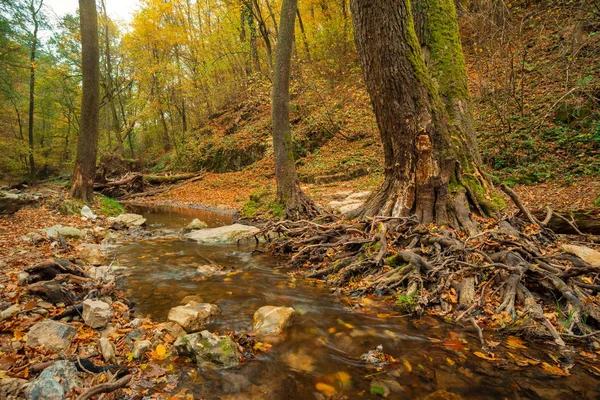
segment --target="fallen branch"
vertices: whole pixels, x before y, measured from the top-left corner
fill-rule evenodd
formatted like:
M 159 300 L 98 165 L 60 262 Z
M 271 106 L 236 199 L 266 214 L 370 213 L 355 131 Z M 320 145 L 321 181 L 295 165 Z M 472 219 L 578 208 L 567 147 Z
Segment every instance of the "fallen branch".
M 94 396 L 103 393 L 109 393 L 121 388 L 125 387 L 132 379 L 132 375 L 127 375 L 114 382 L 110 383 L 105 383 L 99 384 L 88 389 L 76 398 L 79 400 L 85 400 L 89 399 Z

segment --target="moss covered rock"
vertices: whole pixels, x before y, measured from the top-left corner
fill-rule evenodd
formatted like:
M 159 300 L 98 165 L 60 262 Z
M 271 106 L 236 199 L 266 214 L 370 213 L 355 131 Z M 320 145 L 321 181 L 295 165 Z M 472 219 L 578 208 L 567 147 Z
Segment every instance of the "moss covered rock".
M 183 336 L 177 339 L 175 343 L 175 348 L 180 355 L 188 356 L 194 359 L 199 367 L 203 368 L 222 369 L 234 368 L 240 365 L 242 355 L 238 348 L 237 344 L 230 336 L 217 336 L 205 330 L 201 332 Z

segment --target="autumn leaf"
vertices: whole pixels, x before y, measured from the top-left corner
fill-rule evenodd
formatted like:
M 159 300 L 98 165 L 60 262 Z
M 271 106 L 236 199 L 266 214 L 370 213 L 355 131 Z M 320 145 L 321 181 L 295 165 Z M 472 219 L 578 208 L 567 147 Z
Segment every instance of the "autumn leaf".
M 569 370 L 561 369 L 560 367 L 552 365 L 546 362 L 542 362 L 542 368 L 547 372 L 553 375 L 558 376 L 569 376 L 570 374 Z
M 164 360 L 167 356 L 167 350 L 165 346 L 161 344 L 158 344 L 154 352 L 153 353 L 154 359 L 159 360 Z
M 527 347 L 523 345 L 523 340 L 515 336 L 509 336 L 506 342 L 506 345 L 511 348 L 516 349 L 526 349 Z
M 493 361 L 499 360 L 499 358 L 496 358 L 493 354 L 490 356 L 487 355 L 481 352 L 473 352 L 474 355 L 482 359 Z

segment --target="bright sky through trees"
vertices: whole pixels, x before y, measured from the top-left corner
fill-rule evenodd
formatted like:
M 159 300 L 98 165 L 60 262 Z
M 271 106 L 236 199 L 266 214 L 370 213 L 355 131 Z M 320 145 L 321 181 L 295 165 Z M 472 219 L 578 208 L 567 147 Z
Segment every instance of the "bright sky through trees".
M 106 2 L 107 11 L 110 17 L 120 19 L 130 23 L 132 18 L 132 14 L 139 4 L 139 0 L 105 0 Z M 53 10 L 59 17 L 67 13 L 76 13 L 78 8 L 78 0 L 45 0 L 45 5 Z

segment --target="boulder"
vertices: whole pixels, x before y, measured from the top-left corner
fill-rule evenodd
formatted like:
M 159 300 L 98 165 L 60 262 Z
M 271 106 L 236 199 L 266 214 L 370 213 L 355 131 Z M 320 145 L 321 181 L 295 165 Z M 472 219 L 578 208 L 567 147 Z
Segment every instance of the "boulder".
M 151 348 L 152 344 L 150 340 L 135 340 L 133 344 L 132 350 L 132 354 L 135 359 L 141 359 L 150 348 Z
M 32 326 L 27 335 L 27 346 L 32 347 L 44 346 L 45 349 L 55 353 L 65 352 L 70 346 L 76 333 L 76 328 L 66 324 L 51 320 L 45 320 Z
M 213 304 L 205 303 L 199 303 L 192 301 L 185 305 L 172 308 L 169 312 L 168 316 L 168 320 L 178 324 L 187 332 L 192 332 L 197 331 L 203 328 L 211 322 L 218 315 L 222 312 L 219 307 Z
M 113 312 L 109 304 L 99 300 L 88 299 L 83 302 L 83 319 L 86 325 L 90 326 L 92 328 L 103 328 L 109 323 L 113 316 Z
M 30 384 L 25 391 L 25 395 L 28 400 L 61 400 L 65 398 L 65 394 L 77 387 L 81 387 L 82 383 L 77 374 L 77 370 L 73 362 L 62 360 L 56 362 L 46 369 L 34 380 Z
M 179 355 L 185 355 L 194 358 L 198 366 L 202 368 L 225 369 L 239 366 L 242 356 L 235 341 L 230 336 L 217 336 L 205 330 L 201 332 L 192 334 L 185 335 L 177 339 L 174 345 Z
M 292 307 L 288 307 L 264 306 L 256 311 L 253 318 L 253 329 L 257 336 L 264 336 L 280 334 L 292 324 L 295 311 Z
M 33 244 L 37 244 L 43 241 L 44 237 L 38 233 L 36 232 L 31 232 L 21 237 L 23 241 L 28 242 Z
M 59 210 L 60 214 L 65 215 L 74 215 L 79 214 L 79 210 L 81 209 L 81 204 L 72 200 L 64 200 L 59 206 Z
M 126 213 L 118 216 L 113 220 L 117 224 L 121 224 L 128 228 L 138 226 L 136 227 L 142 226 L 146 223 L 146 219 L 142 215 L 130 213 Z
M 71 238 L 74 239 L 80 239 L 85 238 L 86 234 L 85 232 L 76 228 L 72 227 L 64 226 L 60 225 L 56 225 L 46 229 L 46 234 L 49 239 L 56 240 L 61 236 L 67 239 Z
M 108 338 L 104 337 L 99 339 L 99 346 L 100 352 L 103 358 L 106 363 L 110 363 L 117 364 L 116 355 L 116 347 Z
M 18 304 L 14 304 L 7 308 L 1 312 L 0 313 L 0 321 L 2 321 L 6 319 L 8 319 L 19 313 L 21 310 L 20 306 Z
M 205 229 L 208 228 L 208 224 L 205 222 L 198 219 L 194 219 L 184 228 L 184 232 L 188 232 L 192 231 Z
M 240 239 L 244 239 L 252 236 L 260 231 L 259 229 L 253 226 L 238 224 L 234 224 L 232 225 L 207 229 L 198 230 L 190 232 L 184 235 L 185 238 L 194 240 L 200 243 L 235 243 Z
M 13 193 L 4 191 L 0 191 L 0 214 L 13 214 L 26 205 L 30 204 L 33 200 L 32 198 L 24 194 L 18 193 Z

